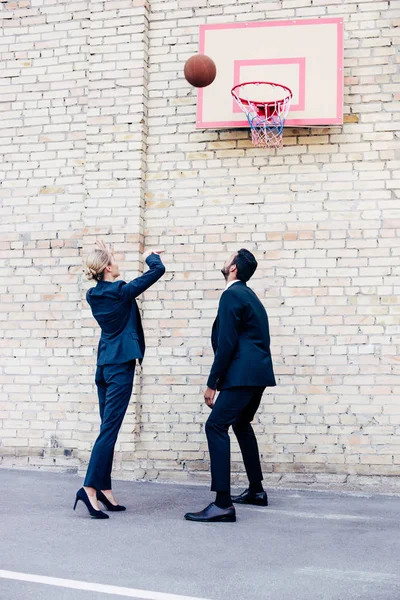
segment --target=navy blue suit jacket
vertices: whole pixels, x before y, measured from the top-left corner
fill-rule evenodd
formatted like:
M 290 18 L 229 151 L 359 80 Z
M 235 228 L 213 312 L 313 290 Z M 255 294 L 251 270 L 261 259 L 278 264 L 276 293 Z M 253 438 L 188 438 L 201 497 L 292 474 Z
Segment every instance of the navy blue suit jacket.
M 145 352 L 145 342 L 140 313 L 135 299 L 158 280 L 165 272 L 165 268 L 159 256 L 153 253 L 145 260 L 150 270 L 141 276 L 128 283 L 122 280 L 114 282 L 99 281 L 95 287 L 88 290 L 86 298 L 91 308 L 93 315 L 102 330 L 98 348 L 97 365 L 119 364 L 136 359 L 142 362 Z
M 222 390 L 234 387 L 271 387 L 276 385 L 270 349 L 270 339 L 268 318 L 265 308 L 257 296 L 244 282 L 238 281 L 233 284 L 223 292 L 219 304 L 218 314 L 212 329 L 212 344 L 215 355 L 207 385 L 212 389 Z

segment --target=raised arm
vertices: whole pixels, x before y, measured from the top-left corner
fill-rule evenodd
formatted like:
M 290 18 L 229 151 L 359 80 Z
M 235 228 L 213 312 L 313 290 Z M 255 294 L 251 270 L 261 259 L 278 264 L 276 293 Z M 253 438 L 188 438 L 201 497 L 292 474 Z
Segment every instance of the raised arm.
M 146 264 L 150 267 L 147 272 L 128 283 L 124 284 L 121 288 L 121 293 L 125 299 L 133 299 L 141 294 L 159 280 L 165 272 L 165 267 L 162 262 L 158 252 L 153 252 L 146 257 Z

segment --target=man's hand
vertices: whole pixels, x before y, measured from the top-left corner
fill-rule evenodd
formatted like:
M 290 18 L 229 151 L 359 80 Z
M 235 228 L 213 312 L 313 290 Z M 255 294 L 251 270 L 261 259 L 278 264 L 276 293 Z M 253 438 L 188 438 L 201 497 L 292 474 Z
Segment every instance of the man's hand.
M 158 249 L 160 250 L 155 250 L 151 249 L 144 253 L 143 257 L 145 261 L 151 254 L 154 254 L 159 255 L 165 252 L 163 251 L 165 250 Z
M 204 398 L 205 402 L 209 408 L 213 408 L 214 404 L 214 400 L 216 392 L 217 391 L 212 389 L 208 387 L 207 387 L 204 393 Z

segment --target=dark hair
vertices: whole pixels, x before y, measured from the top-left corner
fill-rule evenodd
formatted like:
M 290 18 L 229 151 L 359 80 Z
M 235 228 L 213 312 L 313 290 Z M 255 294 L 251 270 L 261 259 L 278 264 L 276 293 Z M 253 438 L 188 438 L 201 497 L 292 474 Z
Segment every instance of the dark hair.
M 236 265 L 237 269 L 237 278 L 242 281 L 247 282 L 252 276 L 256 270 L 258 265 L 257 260 L 251 252 L 246 249 L 240 249 L 236 256 L 233 260 L 232 264 Z

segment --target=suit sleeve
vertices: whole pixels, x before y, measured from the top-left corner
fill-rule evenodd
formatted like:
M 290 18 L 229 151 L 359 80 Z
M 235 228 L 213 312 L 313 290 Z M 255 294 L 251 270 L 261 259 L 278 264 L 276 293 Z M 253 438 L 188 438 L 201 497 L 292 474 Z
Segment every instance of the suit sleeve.
M 133 299 L 141 294 L 161 278 L 165 271 L 165 267 L 163 264 L 159 255 L 153 254 L 146 259 L 147 266 L 149 266 L 149 270 L 142 275 L 128 283 L 124 284 L 121 288 L 121 293 L 124 299 Z
M 237 345 L 239 336 L 242 307 L 240 303 L 234 294 L 224 292 L 221 297 L 218 313 L 219 321 L 218 345 L 214 360 L 208 380 L 207 386 L 212 389 L 217 389 L 218 382 L 224 377 L 229 367 Z

